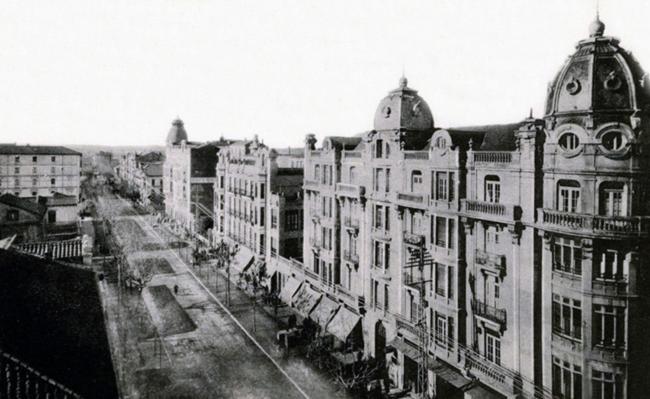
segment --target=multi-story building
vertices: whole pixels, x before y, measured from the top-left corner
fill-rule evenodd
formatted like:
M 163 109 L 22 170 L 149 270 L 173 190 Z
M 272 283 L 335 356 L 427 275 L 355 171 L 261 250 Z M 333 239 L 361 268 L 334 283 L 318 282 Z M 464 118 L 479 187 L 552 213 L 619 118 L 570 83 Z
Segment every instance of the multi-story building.
M 80 171 L 81 153 L 61 146 L 41 146 L 6 144 L 1 144 L 0 149 L 0 193 L 9 193 L 21 197 L 45 197 L 50 196 L 55 192 L 75 197 L 78 202 L 80 191 Z
M 165 158 L 163 169 L 163 191 L 166 215 L 187 231 L 205 234 L 213 227 L 214 189 L 214 184 L 216 180 L 216 166 L 220 150 L 232 141 L 221 139 L 215 142 L 201 143 L 188 141 L 188 137 L 183 122 L 179 119 L 172 121 L 172 126 L 167 136 Z
M 604 36 L 604 24 L 597 19 L 590 27 L 590 37 L 581 41 L 549 87 L 544 119 L 527 118 L 514 124 L 445 129 L 436 127 L 429 107 L 405 79 L 378 104 L 372 131 L 348 138 L 326 137 L 317 150 L 315 136 L 307 135 L 305 153 L 304 276 L 312 294 L 333 301 L 361 319 L 364 353 L 386 364 L 392 385 L 445 397 L 485 398 L 496 397 L 628 398 L 643 397 L 649 385 L 644 368 L 650 357 L 642 332 L 650 316 L 650 289 L 643 265 L 648 262 L 650 170 L 649 159 L 650 83 L 636 61 L 611 37 Z
M 215 229 L 214 240 L 218 241 L 225 238 L 240 244 L 239 261 L 234 264 L 240 268 L 239 272 L 251 264 L 253 258 L 267 262 L 270 275 L 276 272 L 276 263 L 270 260 L 280 257 L 301 259 L 303 218 L 302 201 L 303 165 L 304 150 L 280 149 L 272 149 L 263 144 L 256 137 L 252 140 L 238 141 L 222 149 L 216 169 L 217 183 L 215 187 Z

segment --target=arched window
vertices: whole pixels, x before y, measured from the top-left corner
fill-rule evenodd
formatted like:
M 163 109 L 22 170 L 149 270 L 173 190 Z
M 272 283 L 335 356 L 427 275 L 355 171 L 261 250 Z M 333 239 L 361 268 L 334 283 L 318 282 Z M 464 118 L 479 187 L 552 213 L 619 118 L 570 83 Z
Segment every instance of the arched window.
M 423 179 L 422 172 L 418 170 L 415 170 L 411 172 L 411 191 L 414 192 L 418 191 L 422 185 L 423 181 Z
M 485 177 L 485 201 L 492 203 L 500 203 L 500 177 L 493 175 L 489 175 Z
M 580 192 L 581 190 L 580 185 L 577 181 L 569 180 L 560 180 L 558 183 L 557 209 L 563 212 L 580 212 L 581 208 L 580 199 Z
M 622 182 L 605 182 L 600 185 L 599 194 L 599 215 L 616 216 L 625 216 L 627 213 L 626 185 Z

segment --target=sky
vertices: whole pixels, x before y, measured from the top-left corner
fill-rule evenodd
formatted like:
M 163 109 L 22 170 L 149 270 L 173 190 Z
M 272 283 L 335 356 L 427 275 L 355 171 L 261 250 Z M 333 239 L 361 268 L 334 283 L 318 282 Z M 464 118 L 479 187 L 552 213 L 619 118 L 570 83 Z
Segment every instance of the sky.
M 531 106 L 535 116 L 542 116 L 547 85 L 580 40 L 588 36 L 588 25 L 595 17 L 597 0 L 502 0 L 354 1 L 270 0 L 248 1 L 163 0 L 57 1 L 4 0 L 0 9 L 0 142 L 47 144 L 163 145 L 172 120 L 180 115 L 192 141 L 217 140 L 220 136 L 242 139 L 256 135 L 273 147 L 301 146 L 306 133 L 315 133 L 319 139 L 328 135 L 351 135 L 370 130 L 377 105 L 389 90 L 396 88 L 402 72 L 431 107 L 437 127 L 448 127 L 519 121 L 527 116 Z M 650 23 L 650 0 L 600 0 L 600 17 L 607 26 L 605 34 L 620 38 L 622 47 L 632 51 L 644 67 L 650 71 Z

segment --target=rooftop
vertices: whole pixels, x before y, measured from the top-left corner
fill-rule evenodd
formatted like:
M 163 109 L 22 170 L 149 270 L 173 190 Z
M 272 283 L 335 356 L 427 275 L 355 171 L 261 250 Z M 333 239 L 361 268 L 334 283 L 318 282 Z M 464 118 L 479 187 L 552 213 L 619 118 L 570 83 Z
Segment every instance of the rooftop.
M 0 155 L 76 155 L 81 156 L 82 154 L 69 148 L 61 146 L 22 145 L 12 144 L 0 144 Z

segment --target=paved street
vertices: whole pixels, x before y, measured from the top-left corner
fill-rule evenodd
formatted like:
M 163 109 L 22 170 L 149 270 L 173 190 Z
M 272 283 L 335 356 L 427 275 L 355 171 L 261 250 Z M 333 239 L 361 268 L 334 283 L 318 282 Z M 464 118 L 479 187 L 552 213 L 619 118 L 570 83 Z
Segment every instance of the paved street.
M 255 319 L 256 328 L 253 333 L 251 301 L 233 286 L 232 305 L 230 310 L 223 305 L 222 296 L 211 293 L 203 283 L 168 244 L 174 238 L 162 228 L 152 228 L 152 216 L 138 215 L 126 201 L 104 194 L 98 201 L 99 216 L 113 219 L 113 232 L 125 249 L 130 264 L 152 258 L 165 265 L 157 270 L 141 294 L 138 290 L 120 290 L 108 272 L 103 288 L 109 324 L 111 345 L 120 385 L 125 397 L 138 398 L 180 397 L 267 398 L 346 398 L 345 393 L 338 390 L 335 385 L 311 365 L 296 357 L 287 357 L 275 346 L 275 336 L 278 326 L 270 316 L 258 310 Z M 178 295 L 162 295 L 168 290 L 173 293 L 174 286 L 179 286 Z

